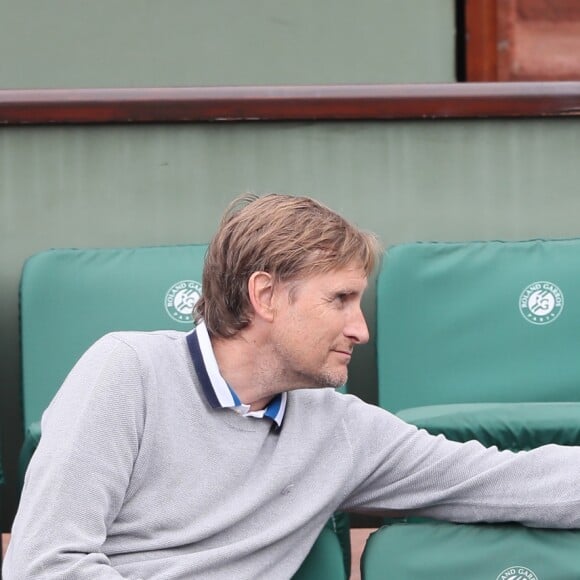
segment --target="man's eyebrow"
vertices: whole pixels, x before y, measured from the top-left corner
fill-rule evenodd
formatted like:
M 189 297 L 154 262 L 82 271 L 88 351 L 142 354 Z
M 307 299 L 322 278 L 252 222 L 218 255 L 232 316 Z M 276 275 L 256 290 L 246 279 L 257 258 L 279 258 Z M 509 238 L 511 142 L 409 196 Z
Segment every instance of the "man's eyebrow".
M 354 295 L 361 294 L 363 290 L 356 289 L 352 288 L 343 287 L 336 289 L 335 289 L 331 291 L 331 294 L 336 295 Z

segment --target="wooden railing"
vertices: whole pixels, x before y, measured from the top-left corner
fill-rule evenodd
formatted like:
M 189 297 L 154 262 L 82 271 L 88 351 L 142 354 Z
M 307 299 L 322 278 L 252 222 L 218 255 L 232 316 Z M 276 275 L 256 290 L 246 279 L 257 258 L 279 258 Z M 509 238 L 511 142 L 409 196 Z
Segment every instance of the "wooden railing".
M 580 115 L 580 82 L 472 83 L 393 85 L 357 85 L 210 87 L 183 88 L 0 90 L 0 125 L 99 123 L 162 123 L 244 121 L 364 120 L 412 119 L 419 118 L 441 119 L 452 118 L 526 117 Z

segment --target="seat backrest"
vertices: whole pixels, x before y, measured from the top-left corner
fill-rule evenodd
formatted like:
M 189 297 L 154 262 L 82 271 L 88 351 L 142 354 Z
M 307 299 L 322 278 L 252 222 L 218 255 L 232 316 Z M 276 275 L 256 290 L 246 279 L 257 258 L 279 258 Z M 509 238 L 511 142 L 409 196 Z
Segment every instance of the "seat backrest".
M 385 255 L 377 281 L 377 356 L 380 405 L 394 412 L 411 407 L 448 403 L 580 401 L 580 239 L 565 240 L 539 240 L 515 242 L 413 243 L 394 246 Z
M 39 253 L 28 259 L 24 265 L 20 284 L 20 305 L 23 405 L 25 426 L 40 419 L 42 413 L 81 354 L 96 340 L 110 331 L 120 330 L 191 329 L 193 325 L 191 313 L 193 304 L 201 292 L 201 280 L 206 244 L 115 249 L 55 249 Z

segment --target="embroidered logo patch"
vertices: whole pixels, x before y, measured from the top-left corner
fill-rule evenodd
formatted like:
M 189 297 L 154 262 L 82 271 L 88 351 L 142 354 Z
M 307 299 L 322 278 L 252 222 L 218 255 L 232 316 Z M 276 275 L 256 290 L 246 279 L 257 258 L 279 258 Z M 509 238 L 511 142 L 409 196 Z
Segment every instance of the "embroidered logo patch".
M 195 304 L 199 299 L 201 295 L 201 283 L 191 280 L 183 280 L 172 285 L 166 294 L 164 304 L 168 315 L 175 321 L 182 323 L 193 323 L 193 309 Z
M 563 310 L 564 304 L 564 297 L 559 287 L 551 282 L 547 281 L 539 281 L 531 284 L 526 287 L 521 294 L 519 300 L 519 308 L 522 315 L 527 321 L 533 324 L 542 325 L 548 324 L 556 320 Z
M 539 580 L 536 574 L 527 567 L 519 566 L 515 566 L 506 569 L 497 576 L 496 580 Z

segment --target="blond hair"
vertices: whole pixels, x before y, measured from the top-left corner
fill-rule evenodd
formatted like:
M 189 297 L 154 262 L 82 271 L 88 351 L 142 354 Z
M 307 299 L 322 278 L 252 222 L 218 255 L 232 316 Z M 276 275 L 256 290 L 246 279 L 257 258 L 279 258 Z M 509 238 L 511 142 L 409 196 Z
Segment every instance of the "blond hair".
M 276 282 L 290 282 L 318 273 L 324 273 L 355 264 L 363 269 L 367 276 L 374 270 L 380 255 L 380 246 L 375 235 L 361 230 L 324 205 L 310 198 L 276 194 L 262 196 L 246 195 L 235 199 L 226 210 L 218 229 L 207 250 L 202 283 L 202 296 L 195 306 L 195 321 L 203 319 L 211 335 L 227 338 L 246 327 L 252 321 L 252 309 L 248 294 L 248 280 L 254 272 L 262 271 L 270 274 Z

